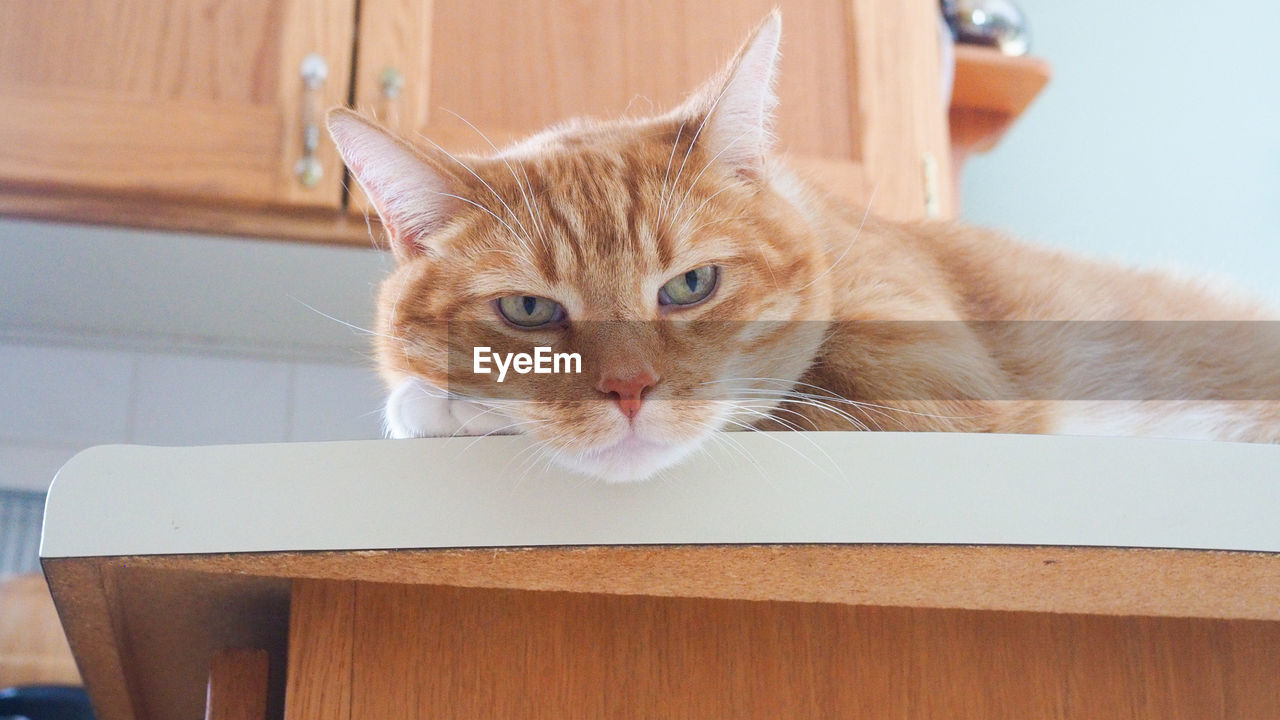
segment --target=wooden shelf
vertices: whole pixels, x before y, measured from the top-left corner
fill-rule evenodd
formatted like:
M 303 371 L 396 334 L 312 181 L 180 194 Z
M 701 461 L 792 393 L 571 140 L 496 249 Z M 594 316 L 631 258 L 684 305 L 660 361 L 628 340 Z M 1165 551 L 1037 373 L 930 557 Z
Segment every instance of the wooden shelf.
M 956 46 L 955 78 L 949 115 L 953 166 L 958 188 L 964 162 L 971 154 L 988 151 L 995 146 L 1017 117 L 1021 115 L 1047 84 L 1051 76 L 1051 67 L 1046 60 L 1028 56 L 1013 57 L 1005 55 L 994 49 L 960 44 Z
M 317 243 L 332 243 L 366 247 L 381 241 L 380 226 L 375 215 L 368 225 L 360 215 L 327 210 L 310 211 L 258 205 L 205 204 L 187 200 L 132 194 L 65 193 L 47 189 L 0 186 L 0 216 L 97 225 L 106 225 L 183 232 L 196 232 L 256 238 L 275 238 Z
M 951 105 L 953 109 L 958 108 L 993 112 L 1016 117 L 1024 111 L 1047 84 L 1051 75 L 1051 67 L 1047 61 L 1033 56 L 1009 56 L 992 49 L 961 44 L 956 47 L 956 72 Z

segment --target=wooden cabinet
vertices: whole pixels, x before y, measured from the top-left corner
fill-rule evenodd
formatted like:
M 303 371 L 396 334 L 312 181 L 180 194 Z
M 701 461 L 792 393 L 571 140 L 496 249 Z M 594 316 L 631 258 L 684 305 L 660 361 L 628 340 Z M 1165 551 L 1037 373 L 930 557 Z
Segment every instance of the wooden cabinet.
M 53 194 L 121 193 L 159 203 L 252 204 L 337 210 L 342 204 L 341 166 L 331 145 L 323 142 L 317 151 L 326 177 L 310 188 L 295 178 L 294 166 L 302 154 L 304 89 L 299 70 L 305 56 L 316 52 L 326 60 L 330 81 L 319 88 L 313 102 L 319 109 L 346 101 L 355 0 L 290 0 L 286 2 L 181 0 L 159 3 L 130 0 L 84 0 L 77 2 L 7 2 L 0 5 L 0 103 L 7 107 L 0 125 L 0 174 L 7 189 L 34 189 Z
M 45 559 L 45 570 L 101 720 L 197 719 L 208 698 L 236 696 L 260 709 L 253 715 L 207 713 L 207 720 L 254 718 L 277 720 L 703 718 L 875 718 L 985 720 L 992 718 L 1173 720 L 1280 717 L 1280 614 L 1273 599 L 1280 573 L 1277 554 L 1152 549 L 929 545 L 670 545 L 168 555 Z M 268 658 L 225 671 L 243 647 L 261 648 Z
M 696 3 L 685 0 L 566 2 L 547 0 L 476 3 L 465 0 L 228 0 L 82 0 L 53 3 L 17 0 L 0 4 L 0 145 L 0 214 L 301 239 L 369 243 L 362 197 L 348 198 L 335 149 L 322 132 L 316 156 L 324 176 L 310 188 L 296 176 L 308 112 L 350 102 L 411 137 L 420 134 L 454 150 L 488 150 L 472 123 L 498 144 L 575 115 L 643 114 L 673 106 L 716 69 L 774 4 L 774 0 Z M 785 6 L 779 144 L 802 170 L 858 202 L 871 199 L 875 213 L 900 219 L 955 215 L 947 110 L 942 101 L 936 0 L 790 0 Z M 304 58 L 313 53 L 326 59 L 328 80 L 308 99 L 300 73 Z
M 483 152 L 491 149 L 476 127 L 498 145 L 573 116 L 643 115 L 673 107 L 718 68 L 777 2 L 766 0 L 706 3 L 671 0 L 638 3 L 616 0 L 582 3 L 536 0 L 518 3 L 474 3 L 463 0 L 437 0 L 432 6 L 399 0 L 369 0 L 361 4 L 361 42 L 355 92 L 357 108 L 391 123 L 400 132 L 428 137 L 448 148 Z M 933 0 L 836 2 L 832 0 L 792 0 L 783 6 L 783 36 L 778 131 L 779 145 L 799 167 L 857 202 L 867 201 L 874 189 L 876 213 L 904 219 L 925 217 L 928 203 L 943 217 L 954 213 L 949 177 L 949 147 L 939 68 L 937 5 Z M 399 100 L 389 103 L 380 91 L 380 78 L 387 67 L 400 67 L 406 82 Z M 927 167 L 940 164 L 945 181 L 927 189 Z M 412 59 L 411 66 L 396 65 L 400 56 Z

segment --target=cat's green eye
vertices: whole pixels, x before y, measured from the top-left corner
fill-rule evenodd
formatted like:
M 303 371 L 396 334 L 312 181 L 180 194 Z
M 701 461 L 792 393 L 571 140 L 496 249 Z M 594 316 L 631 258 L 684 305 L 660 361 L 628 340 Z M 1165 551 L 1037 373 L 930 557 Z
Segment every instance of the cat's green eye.
M 707 298 L 715 288 L 718 280 L 718 268 L 712 265 L 708 265 L 681 274 L 671 279 L 659 289 L 659 304 L 666 305 L 685 306 L 695 304 Z
M 522 328 L 537 328 L 557 324 L 565 318 L 565 312 L 559 303 L 545 298 L 527 295 L 511 295 L 498 299 L 497 308 L 502 317 L 512 324 Z

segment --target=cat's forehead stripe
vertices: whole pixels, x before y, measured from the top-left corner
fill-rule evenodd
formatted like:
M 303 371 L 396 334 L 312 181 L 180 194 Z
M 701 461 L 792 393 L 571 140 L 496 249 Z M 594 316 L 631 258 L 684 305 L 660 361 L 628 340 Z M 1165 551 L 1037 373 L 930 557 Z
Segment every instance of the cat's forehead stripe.
M 575 229 L 573 223 L 568 219 L 562 210 L 561 204 L 547 197 L 540 205 L 543 225 L 547 233 L 556 235 L 562 238 L 575 236 Z M 556 237 L 550 237 L 547 241 L 557 248 L 556 258 L 561 265 L 579 267 L 586 263 L 581 243 L 557 241 Z
M 466 255 L 490 254 L 497 268 L 521 264 L 520 276 L 536 276 L 551 287 L 580 290 L 603 277 L 614 278 L 598 301 L 615 292 L 629 295 L 667 274 L 689 270 L 698 265 L 738 258 L 750 265 L 773 265 L 765 271 L 785 273 L 786 259 L 773 263 L 778 250 L 772 237 L 744 238 L 755 234 L 740 226 L 745 198 L 696 146 L 691 147 L 673 123 L 669 130 L 624 138 L 601 131 L 575 145 L 547 141 L 538 152 L 523 152 L 477 162 L 479 177 L 469 184 L 470 198 L 481 207 L 474 210 L 470 233 L 460 232 L 456 242 Z M 616 280 L 634 278 L 636 288 L 622 288 Z M 474 230 L 488 226 L 490 231 L 479 233 Z
M 574 263 L 580 266 L 607 261 L 617 253 L 625 253 L 633 258 L 647 246 L 641 230 L 646 227 L 645 215 L 650 212 L 641 198 L 639 176 L 643 171 L 643 165 L 635 159 L 618 153 L 582 152 L 537 163 L 531 162 L 527 170 L 531 178 L 537 176 L 541 190 L 536 209 L 552 241 L 569 249 Z

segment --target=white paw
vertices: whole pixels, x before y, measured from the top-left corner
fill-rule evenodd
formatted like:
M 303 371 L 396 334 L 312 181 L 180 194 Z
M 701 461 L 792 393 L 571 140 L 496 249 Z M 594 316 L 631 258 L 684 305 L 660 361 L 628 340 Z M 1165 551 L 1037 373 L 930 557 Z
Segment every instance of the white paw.
M 388 436 L 394 438 L 468 436 L 491 434 L 513 434 L 517 432 L 510 418 L 494 409 L 464 400 L 449 397 L 447 393 L 418 379 L 410 378 L 400 383 L 389 395 L 385 409 L 385 417 Z

